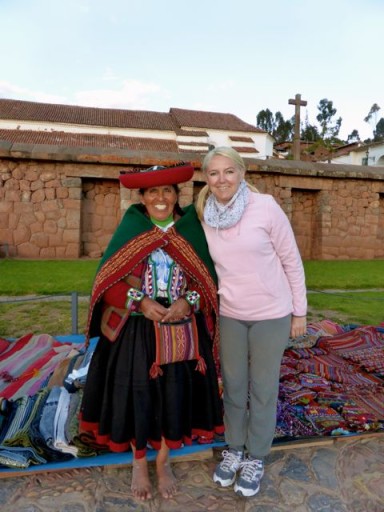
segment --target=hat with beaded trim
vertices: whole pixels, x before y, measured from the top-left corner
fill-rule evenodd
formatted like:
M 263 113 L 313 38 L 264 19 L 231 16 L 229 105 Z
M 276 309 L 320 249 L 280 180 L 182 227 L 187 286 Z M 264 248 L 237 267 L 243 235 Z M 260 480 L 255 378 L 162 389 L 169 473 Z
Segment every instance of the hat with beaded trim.
M 146 188 L 160 186 L 171 185 L 181 183 L 188 181 L 192 178 L 194 171 L 193 167 L 190 163 L 180 162 L 172 166 L 154 166 L 146 169 L 125 171 L 121 171 L 119 178 L 122 185 L 127 188 L 131 189 Z

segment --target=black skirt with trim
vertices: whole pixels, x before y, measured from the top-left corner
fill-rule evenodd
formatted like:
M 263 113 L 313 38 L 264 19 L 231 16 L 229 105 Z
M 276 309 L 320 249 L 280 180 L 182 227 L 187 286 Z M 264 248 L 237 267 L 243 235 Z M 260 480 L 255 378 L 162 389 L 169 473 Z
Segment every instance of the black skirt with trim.
M 130 317 L 115 342 L 111 342 L 102 336 L 98 341 L 90 365 L 85 386 L 81 408 L 80 430 L 91 432 L 97 444 L 115 452 L 128 451 L 132 443 L 136 449 L 136 457 L 144 456 L 148 445 L 159 450 L 162 437 L 170 448 L 177 448 L 185 444 L 190 444 L 195 437 L 202 442 L 212 441 L 216 435 L 223 435 L 223 410 L 220 396 L 216 369 L 212 353 L 212 342 L 207 331 L 202 313 L 197 313 L 196 318 L 199 337 L 199 350 L 206 363 L 206 371 L 205 375 L 196 370 L 197 361 L 187 361 L 162 365 L 162 375 L 155 378 L 150 378 L 150 370 L 155 358 L 155 338 L 153 322 L 140 315 Z

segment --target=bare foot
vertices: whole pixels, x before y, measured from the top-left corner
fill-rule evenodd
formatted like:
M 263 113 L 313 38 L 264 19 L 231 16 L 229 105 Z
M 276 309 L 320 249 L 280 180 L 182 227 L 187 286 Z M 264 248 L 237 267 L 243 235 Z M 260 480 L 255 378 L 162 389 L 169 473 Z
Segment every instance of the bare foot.
M 165 462 L 161 462 L 157 463 L 157 471 L 158 485 L 158 489 L 162 497 L 166 499 L 170 498 L 176 494 L 177 490 L 177 480 L 173 472 L 169 461 Z
M 133 462 L 132 469 L 131 490 L 134 496 L 138 499 L 143 500 L 147 500 L 152 498 L 152 486 L 149 479 L 147 460 L 145 458 L 138 460 L 136 458 Z

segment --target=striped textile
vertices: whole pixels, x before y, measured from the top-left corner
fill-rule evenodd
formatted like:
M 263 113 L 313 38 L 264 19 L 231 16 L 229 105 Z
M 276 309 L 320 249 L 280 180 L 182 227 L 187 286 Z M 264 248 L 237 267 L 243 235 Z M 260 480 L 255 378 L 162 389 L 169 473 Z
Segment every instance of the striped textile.
M 193 316 L 185 320 L 175 323 L 169 323 L 155 322 L 156 346 L 156 364 L 159 365 L 195 359 L 199 360 L 198 336 L 195 317 Z
M 8 346 L 3 345 L 3 349 L 0 355 L 0 396 L 8 399 L 12 398 L 13 400 L 26 395 L 32 395 L 39 391 L 61 361 L 65 359 L 73 348 L 73 343 L 63 343 L 58 341 L 53 337 L 47 334 L 42 334 L 38 335 L 30 335 L 24 336 L 15 341 L 8 344 Z
M 364 326 L 364 327 L 360 327 L 348 332 L 326 338 L 320 338 L 318 345 L 319 347 L 337 352 L 341 351 L 344 353 L 374 347 L 384 347 L 384 335 L 378 331 L 374 326 Z

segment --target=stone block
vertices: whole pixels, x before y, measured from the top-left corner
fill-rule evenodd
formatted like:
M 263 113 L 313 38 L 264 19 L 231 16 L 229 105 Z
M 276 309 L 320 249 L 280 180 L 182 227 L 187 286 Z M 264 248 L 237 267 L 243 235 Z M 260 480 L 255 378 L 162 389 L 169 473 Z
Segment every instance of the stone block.
M 31 194 L 31 202 L 34 203 L 41 203 L 43 206 L 46 197 L 45 194 L 45 192 L 43 188 L 36 190 Z
M 79 231 L 76 229 L 66 229 L 63 233 L 63 242 L 67 244 L 70 243 L 77 243 L 79 240 Z
M 60 187 L 56 189 L 56 197 L 62 199 L 67 198 L 69 194 L 69 190 L 63 187 Z
M 54 259 L 56 255 L 56 251 L 54 247 L 45 247 L 47 248 L 42 248 L 40 252 L 40 258 L 49 259 Z
M 56 232 L 54 233 L 50 233 L 49 236 L 49 246 L 56 247 L 64 246 L 65 244 L 63 240 L 63 229 L 58 228 Z
M 32 233 L 30 239 L 31 243 L 40 248 L 43 248 L 48 246 L 49 242 L 49 238 L 47 234 L 41 232 L 39 233 Z
M 34 259 L 38 258 L 40 254 L 40 248 L 38 247 L 34 244 L 30 242 L 25 242 L 20 244 L 16 244 L 16 250 L 17 254 L 16 254 L 18 257 Z
M 75 258 L 75 259 L 80 257 L 80 249 L 79 244 L 73 243 L 68 243 L 65 249 L 65 256 L 68 258 Z
M 43 227 L 44 233 L 51 234 L 53 234 L 57 232 L 57 223 L 53 220 L 48 220 L 44 223 Z
M 20 224 L 22 225 L 18 225 L 13 234 L 14 241 L 15 245 L 19 245 L 22 244 L 27 243 L 30 241 L 31 237 L 31 231 L 29 227 L 24 224 Z
M 81 188 L 69 188 L 68 191 L 68 195 L 69 199 L 80 200 L 82 199 L 82 192 Z

